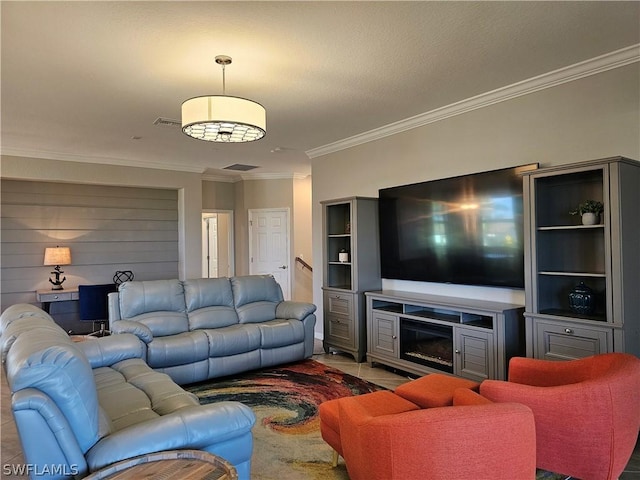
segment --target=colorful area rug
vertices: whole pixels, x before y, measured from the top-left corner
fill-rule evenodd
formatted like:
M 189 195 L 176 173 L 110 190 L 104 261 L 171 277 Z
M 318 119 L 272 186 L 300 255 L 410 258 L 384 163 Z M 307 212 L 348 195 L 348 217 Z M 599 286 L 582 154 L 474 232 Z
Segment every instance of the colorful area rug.
M 252 460 L 252 480 L 290 479 L 295 480 L 344 480 L 349 479 L 342 461 L 337 469 L 331 467 L 332 450 L 320 437 L 318 407 L 325 400 L 367 393 L 383 388 L 313 360 L 306 360 L 298 363 L 252 372 L 232 378 L 226 378 L 188 386 L 187 389 L 197 395 L 203 404 L 227 400 L 239 401 L 251 407 L 258 418 L 254 430 L 254 454 Z
M 252 460 L 252 480 L 348 480 L 348 475 L 342 458 L 337 468 L 331 468 L 332 449 L 320 438 L 318 406 L 327 400 L 372 392 L 383 388 L 313 360 L 307 360 L 297 363 L 248 373 L 231 378 L 226 378 L 191 385 L 185 388 L 198 396 L 202 404 L 231 400 L 239 401 L 251 407 L 258 418 L 254 430 L 254 452 Z M 536 480 L 560 480 L 566 477 L 539 471 Z

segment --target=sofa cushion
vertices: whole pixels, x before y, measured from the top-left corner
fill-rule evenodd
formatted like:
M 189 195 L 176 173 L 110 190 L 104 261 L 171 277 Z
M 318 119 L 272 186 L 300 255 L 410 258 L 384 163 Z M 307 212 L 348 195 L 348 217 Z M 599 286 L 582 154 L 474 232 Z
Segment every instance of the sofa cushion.
M 277 305 L 278 304 L 266 301 L 257 301 L 237 307 L 237 312 L 240 323 L 244 324 L 253 323 L 260 323 L 274 319 Z
M 232 326 L 215 329 L 201 330 L 206 334 L 209 339 L 209 357 L 221 357 L 235 355 L 260 349 L 261 343 L 261 333 L 258 325 L 232 325 Z
M 230 282 L 228 278 L 214 278 L 210 279 L 200 279 L 184 281 L 185 298 L 190 330 L 206 328 L 220 328 L 238 323 L 238 317 L 234 308 L 234 300 Z
M 120 373 L 108 367 L 101 367 L 94 370 L 94 374 L 98 395 L 98 401 L 111 423 L 112 431 L 117 431 L 135 424 L 153 419 L 159 416 L 151 407 L 151 402 L 144 392 L 132 385 L 126 382 Z
M 122 319 L 139 321 L 149 327 L 154 336 L 172 335 L 176 333 L 188 331 L 188 324 L 183 284 L 178 280 L 156 280 L 152 281 L 141 281 L 125 282 L 119 286 L 119 301 L 120 315 Z
M 43 330 L 49 330 L 52 336 L 60 335 L 60 328 L 47 313 L 41 312 L 49 318 L 28 315 L 22 316 L 18 318 L 14 318 L 10 323 L 7 323 L 0 338 L 0 358 L 2 363 L 6 361 L 6 356 L 16 339 L 21 333 L 29 330 L 36 325 Z M 61 333 L 65 336 L 69 336 L 63 332 Z M 4 314 L 1 316 L 4 318 Z
M 13 321 L 25 318 L 29 318 L 33 317 L 42 318 L 54 322 L 50 315 L 34 305 L 28 304 L 15 304 L 6 308 L 0 317 L 0 335 L 5 336 L 5 330 Z
M 297 320 L 290 320 L 279 319 L 257 324 L 261 334 L 261 348 L 275 348 L 303 342 L 305 333 L 303 323 Z
M 184 312 L 161 311 L 156 311 L 139 315 L 130 319 L 147 327 L 152 333 L 154 338 L 174 335 L 187 332 L 189 331 L 189 325 L 187 317 Z
M 209 355 L 209 341 L 207 335 L 201 330 L 162 337 L 157 337 L 148 345 L 147 352 L 147 363 L 153 368 L 158 368 L 188 364 L 207 359 Z
M 230 278 L 233 292 L 234 302 L 240 323 L 255 323 L 267 321 L 276 318 L 276 309 L 278 304 L 283 301 L 283 297 L 281 289 L 279 285 L 271 275 L 254 275 Z
M 398 386 L 395 390 L 395 394 L 400 396 L 418 405 L 423 408 L 429 408 L 449 406 L 453 405 L 454 392 L 459 388 L 463 388 L 478 391 L 480 384 L 474 381 L 458 377 L 451 376 L 443 374 L 432 373 Z
M 183 282 L 185 294 L 185 301 L 188 313 L 204 307 L 213 306 L 225 306 L 233 308 L 233 294 L 229 278 L 205 278 L 188 280 Z
M 170 413 L 181 408 L 199 405 L 197 398 L 179 387 L 166 375 L 154 371 L 140 359 L 129 359 L 114 364 L 110 367 L 102 367 L 94 370 L 99 402 L 102 408 L 111 422 L 114 431 Z
M 245 304 L 262 300 L 277 303 L 283 301 L 281 288 L 272 275 L 251 275 L 234 277 L 230 279 L 232 287 L 235 306 L 238 307 Z

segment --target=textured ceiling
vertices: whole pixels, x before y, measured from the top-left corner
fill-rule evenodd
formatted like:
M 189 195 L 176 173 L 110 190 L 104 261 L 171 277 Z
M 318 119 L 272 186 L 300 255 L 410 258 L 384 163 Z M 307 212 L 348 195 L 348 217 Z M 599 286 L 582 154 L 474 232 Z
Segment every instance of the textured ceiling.
M 258 165 L 255 174 L 310 174 L 310 161 L 305 152 L 376 128 L 628 46 L 640 43 L 640 2 L 174 2 L 1 2 L 2 153 L 102 163 L 181 169 L 219 175 L 223 167 L 236 163 Z M 234 57 L 226 72 L 226 94 L 253 99 L 267 108 L 267 136 L 261 141 L 239 145 L 220 145 L 189 139 L 176 127 L 153 125 L 158 116 L 179 121 L 181 103 L 192 96 L 222 93 L 221 69 L 213 60 L 218 53 Z

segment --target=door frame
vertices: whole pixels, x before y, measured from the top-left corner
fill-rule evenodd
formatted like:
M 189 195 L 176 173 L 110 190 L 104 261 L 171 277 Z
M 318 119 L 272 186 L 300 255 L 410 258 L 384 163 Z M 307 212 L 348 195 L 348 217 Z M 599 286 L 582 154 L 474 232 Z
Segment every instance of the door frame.
M 207 217 L 213 216 L 213 214 L 225 214 L 229 215 L 229 227 L 228 232 L 229 252 L 228 250 L 229 258 L 229 277 L 235 276 L 235 225 L 234 212 L 233 210 L 211 209 L 203 209 L 201 213 L 202 222 Z M 204 254 L 204 243 L 202 246 L 201 264 L 205 261 Z M 205 228 L 203 223 L 201 224 L 202 230 L 201 234 L 203 238 L 205 237 L 204 228 Z

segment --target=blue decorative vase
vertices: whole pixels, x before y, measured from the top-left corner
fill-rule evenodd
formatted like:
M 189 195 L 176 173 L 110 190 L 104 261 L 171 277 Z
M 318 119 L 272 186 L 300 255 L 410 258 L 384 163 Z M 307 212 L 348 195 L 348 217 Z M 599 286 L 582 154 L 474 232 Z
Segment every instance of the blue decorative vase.
M 581 314 L 593 314 L 595 307 L 595 298 L 592 289 L 587 286 L 581 281 L 568 295 L 570 308 L 574 313 Z

